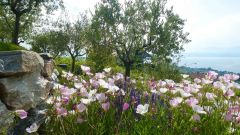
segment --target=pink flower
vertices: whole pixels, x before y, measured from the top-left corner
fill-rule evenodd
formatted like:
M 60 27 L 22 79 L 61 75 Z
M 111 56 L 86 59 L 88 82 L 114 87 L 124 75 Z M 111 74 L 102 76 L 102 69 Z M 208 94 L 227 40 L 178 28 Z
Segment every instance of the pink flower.
M 129 104 L 128 103 L 124 103 L 123 107 L 123 111 L 125 111 L 129 108 Z
M 104 93 L 100 93 L 95 95 L 97 96 L 96 97 L 99 102 L 104 102 L 107 98 Z
M 67 110 L 64 108 L 57 108 L 56 111 L 57 109 L 57 114 L 61 116 L 66 116 L 67 114 Z
M 106 77 L 104 74 L 105 73 L 96 73 L 95 76 L 97 79 L 102 79 Z
M 225 88 L 224 84 L 222 82 L 218 81 L 213 83 L 214 88 L 223 89 Z
M 76 89 L 72 88 L 70 89 L 66 87 L 62 87 L 61 89 L 60 87 L 60 91 L 62 95 L 67 97 L 72 95 L 72 94 L 76 93 Z
M 196 78 L 195 77 L 194 82 L 198 84 L 202 82 L 201 81 L 199 78 Z
M 206 94 L 206 98 L 209 100 L 214 100 L 215 97 L 218 97 L 213 93 L 211 93 L 207 92 Z
M 82 103 L 81 103 L 77 105 L 77 108 L 79 112 L 82 112 L 86 110 L 88 108 Z
M 64 104 L 67 104 L 69 101 L 69 97 L 62 97 L 62 100 Z
M 232 81 L 233 79 L 234 81 L 239 79 L 239 75 L 233 74 L 231 76 Z
M 15 111 L 20 118 L 20 119 L 24 119 L 27 118 L 28 112 L 27 112 L 23 110 L 17 110 Z
M 172 98 L 174 99 L 170 100 L 170 105 L 173 107 L 177 107 L 183 100 L 183 98 L 179 97 L 175 97 L 177 98 Z
M 197 104 L 199 103 L 197 102 L 199 102 L 196 98 L 192 97 L 191 98 L 186 100 L 186 103 L 190 106 L 192 107 L 193 106 Z
M 229 111 L 225 116 L 225 120 L 228 121 L 232 121 L 233 116 L 232 115 Z
M 229 90 L 228 89 L 224 95 L 228 97 L 231 97 L 235 95 L 234 91 L 230 89 Z
M 219 74 L 214 71 L 209 71 L 207 74 L 207 78 L 210 79 L 216 79 L 218 75 Z
M 105 110 L 103 111 L 108 111 L 110 107 L 110 103 L 108 101 L 107 103 L 103 103 L 102 106 L 102 108 Z

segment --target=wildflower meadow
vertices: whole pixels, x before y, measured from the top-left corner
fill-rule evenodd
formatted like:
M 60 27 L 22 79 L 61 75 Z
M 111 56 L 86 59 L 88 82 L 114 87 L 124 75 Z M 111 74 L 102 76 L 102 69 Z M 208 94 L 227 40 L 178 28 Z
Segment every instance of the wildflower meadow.
M 83 73 L 82 75 L 75 75 L 69 72 L 61 72 L 59 79 L 59 83 L 54 84 L 54 90 L 49 98 L 45 101 L 48 105 L 48 109 L 38 112 L 46 115 L 46 119 L 40 127 L 36 122 L 26 129 L 26 132 L 33 133 L 42 130 L 45 134 L 52 135 L 97 134 L 101 135 L 110 134 L 128 135 L 137 134 L 143 135 L 156 134 L 182 134 L 186 135 L 193 134 L 214 134 L 218 135 L 233 134 L 240 134 L 240 108 L 239 104 L 240 88 L 240 84 L 235 82 L 240 76 L 232 74 L 226 74 L 220 77 L 215 71 L 209 71 L 204 78 L 198 78 L 192 79 L 187 75 L 183 75 L 183 80 L 179 83 L 167 79 L 163 80 L 146 79 L 142 77 L 132 79 L 126 78 L 120 73 L 113 73 L 110 68 L 105 68 L 103 72 L 99 73 L 92 73 L 90 67 L 85 66 L 81 66 Z M 26 118 L 28 114 L 23 110 L 17 110 L 15 114 L 22 119 Z

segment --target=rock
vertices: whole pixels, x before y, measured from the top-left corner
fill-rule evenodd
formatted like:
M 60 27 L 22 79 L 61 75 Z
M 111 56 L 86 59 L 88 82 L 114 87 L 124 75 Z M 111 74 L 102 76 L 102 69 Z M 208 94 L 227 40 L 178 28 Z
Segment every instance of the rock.
M 51 79 L 47 80 L 47 78 L 51 78 L 53 73 L 54 65 L 54 61 L 48 57 L 44 55 L 43 58 L 38 54 L 34 52 L 28 51 L 13 51 L 11 52 L 0 52 L 0 135 L 3 128 L 9 128 L 9 126 L 13 121 L 12 111 L 14 111 L 18 109 L 22 109 L 29 112 L 29 116 L 25 119 L 18 122 L 20 123 L 16 123 L 16 127 L 11 128 L 8 133 L 11 133 L 11 131 L 15 134 L 20 134 L 24 132 L 26 127 L 30 126 L 34 121 L 38 121 L 46 118 L 45 116 L 36 114 L 36 112 L 41 109 L 46 109 L 46 105 L 41 105 L 44 99 L 48 97 L 51 89 L 53 88 L 53 82 L 50 82 Z
M 48 78 L 49 81 L 50 79 L 54 69 L 54 63 L 53 59 L 51 55 L 47 53 L 42 53 L 39 55 L 43 58 L 44 62 L 44 67 L 42 73 L 41 72 L 42 76 L 45 76 L 43 77 Z
M 54 64 L 53 60 L 49 60 L 51 61 L 44 61 L 44 68 L 41 74 L 43 74 L 41 75 L 47 78 L 50 78 L 53 72 L 54 68 Z
M 47 115 L 42 113 L 38 113 L 41 111 L 43 111 L 47 108 L 47 104 L 45 102 L 41 102 L 35 107 L 37 108 L 33 108 L 28 111 L 28 117 L 19 121 L 15 126 L 16 127 L 12 127 L 9 131 L 8 129 L 8 135 L 24 135 L 26 132 L 26 128 L 30 127 L 33 123 L 36 123 L 38 126 L 44 124 L 45 118 L 46 120 Z M 40 126 L 38 129 L 38 131 L 34 133 L 30 133 L 34 135 L 35 135 L 39 134 L 44 135 L 46 134 L 42 128 L 44 126 Z
M 12 52 L 1 52 L 0 55 L 0 59 L 4 62 L 1 62 L 4 68 L 0 72 L 1 79 L 0 80 L 0 91 L 1 95 L 0 97 L 3 102 L 7 107 L 7 108 L 12 110 L 15 109 L 21 109 L 28 110 L 31 108 L 35 107 L 41 100 L 41 98 L 46 98 L 51 88 L 50 85 L 51 85 L 49 81 L 44 78 L 41 74 L 43 71 L 44 66 L 44 62 L 40 55 L 34 52 L 28 51 L 14 51 Z M 50 69 L 49 70 L 49 72 L 53 72 Z
M 12 76 L 21 75 L 28 73 L 38 72 L 42 71 L 44 66 L 44 62 L 42 58 L 38 54 L 34 52 L 21 50 L 22 51 L 11 51 L 1 52 L 0 55 L 0 78 Z
M 0 84 L 1 82 L 4 86 L 4 93 L 5 93 L 3 97 L 1 97 L 3 101 L 8 107 L 8 109 L 20 109 L 29 110 L 30 108 L 34 108 L 41 100 L 47 97 L 49 92 L 51 88 L 51 83 L 47 80 L 44 79 L 40 74 L 41 73 L 33 73 L 31 74 L 27 74 L 23 76 L 13 77 L 11 77 L 0 79 Z
M 5 105 L 0 101 L 0 135 L 4 130 L 8 130 L 7 129 L 14 121 L 13 119 L 14 117 L 10 111 L 8 110 L 7 109 Z

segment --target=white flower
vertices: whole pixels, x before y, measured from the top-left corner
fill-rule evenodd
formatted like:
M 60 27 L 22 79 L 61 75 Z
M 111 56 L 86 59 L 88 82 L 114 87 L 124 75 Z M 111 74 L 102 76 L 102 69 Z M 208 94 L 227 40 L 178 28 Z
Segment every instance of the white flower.
M 104 68 L 104 71 L 108 73 L 109 72 L 111 71 L 111 68 Z
M 86 73 L 90 72 L 90 67 L 85 66 L 81 65 L 81 67 L 82 71 Z
M 107 93 L 114 93 L 118 91 L 119 89 L 120 88 L 114 85 L 114 86 L 109 85 L 109 91 L 108 89 Z
M 189 97 L 193 95 L 188 92 L 183 91 L 185 90 L 180 90 L 180 93 L 182 97 Z
M 101 79 L 105 78 L 106 76 L 105 77 L 104 73 L 96 73 L 95 76 L 96 78 Z
M 88 98 L 94 100 L 95 100 L 94 94 L 95 95 L 97 91 L 95 88 L 94 90 L 90 90 L 88 94 Z
M 81 101 L 83 104 L 89 105 L 92 101 L 92 99 L 86 99 L 82 98 Z
M 159 90 L 161 93 L 165 93 L 169 90 L 166 88 L 161 88 Z
M 148 112 L 149 104 L 144 104 L 146 105 L 139 104 L 137 107 L 136 113 L 138 113 L 142 115 L 143 115 Z
M 156 89 L 152 89 L 151 92 L 152 93 L 157 94 L 158 92 L 157 93 Z
M 182 76 L 184 79 L 189 77 L 190 76 L 186 74 L 182 74 Z
M 39 126 L 35 123 L 34 123 L 28 128 L 26 128 L 26 132 L 31 133 L 36 132 L 38 130 Z
M 48 98 L 45 102 L 48 104 L 53 104 L 54 102 L 54 98 L 52 96 Z
M 198 105 L 193 105 L 192 107 L 193 111 L 194 111 L 200 114 L 206 114 L 206 111 L 204 111 L 203 107 L 202 107 Z
M 74 87 L 77 89 L 79 89 L 83 87 L 83 84 L 81 83 L 74 83 Z
M 109 85 L 105 80 L 101 79 L 99 79 L 98 82 L 100 86 L 104 88 L 108 88 L 109 86 L 107 85 Z
M 41 114 L 46 114 L 47 110 L 48 109 L 43 109 L 45 110 L 40 110 L 36 113 Z

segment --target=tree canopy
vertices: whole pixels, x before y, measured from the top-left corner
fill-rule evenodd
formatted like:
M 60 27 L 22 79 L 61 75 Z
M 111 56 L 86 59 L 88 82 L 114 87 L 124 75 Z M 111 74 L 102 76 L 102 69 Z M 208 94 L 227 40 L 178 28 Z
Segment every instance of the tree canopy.
M 8 28 L 11 32 L 11 42 L 15 44 L 19 44 L 19 34 L 24 32 L 20 30 L 23 26 L 24 29 L 21 29 L 24 30 L 28 29 L 26 28 L 31 28 L 32 25 L 36 18 L 41 12 L 44 7 L 47 12 L 52 12 L 50 11 L 57 9 L 61 4 L 62 6 L 62 0 L 1 0 L 0 2 L 0 6 L 1 12 L 5 12 L 2 14 L 1 13 L 1 18 L 4 18 L 4 22 L 5 22 Z
M 172 8 L 168 9 L 166 7 L 167 0 L 134 0 L 136 1 L 129 0 L 122 4 L 117 0 L 103 0 L 96 6 L 95 13 L 93 16 L 92 23 L 95 32 L 97 33 L 95 40 L 98 40 L 100 44 L 110 48 L 115 52 L 123 63 L 125 67 L 125 75 L 130 77 L 131 66 L 135 63 L 137 58 L 143 54 L 147 53 L 152 56 L 159 58 L 158 60 L 168 59 L 169 61 L 176 54 L 180 53 L 183 48 L 183 44 L 189 42 L 188 37 L 187 39 L 188 34 L 183 31 L 185 21 L 178 16 L 178 15 L 174 13 Z

